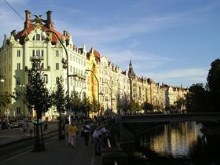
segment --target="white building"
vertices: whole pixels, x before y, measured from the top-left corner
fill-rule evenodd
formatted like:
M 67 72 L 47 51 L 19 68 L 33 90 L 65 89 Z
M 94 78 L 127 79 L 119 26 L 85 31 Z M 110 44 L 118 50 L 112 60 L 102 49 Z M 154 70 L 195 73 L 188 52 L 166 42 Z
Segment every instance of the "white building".
M 24 23 L 24 29 L 17 33 L 14 29 L 8 39 L 5 34 L 2 46 L 0 50 L 0 75 L 5 75 L 5 82 L 0 85 L 1 93 L 5 93 L 6 92 L 11 95 L 15 95 L 16 91 L 21 92 L 25 89 L 26 84 L 28 83 L 28 79 L 27 72 L 32 67 L 31 60 L 33 58 L 38 58 L 42 60 L 42 70 L 46 86 L 51 92 L 56 88 L 56 83 L 58 78 L 62 77 L 64 80 L 64 87 L 67 91 L 67 69 L 64 70 L 62 60 L 67 60 L 68 58 L 69 64 L 68 62 L 69 88 L 70 93 L 75 90 L 79 93 L 85 86 L 85 76 L 86 58 L 86 54 L 85 47 L 81 48 L 77 48 L 73 43 L 71 37 L 67 31 L 64 31 L 62 34 L 56 30 L 52 21 L 51 16 L 51 11 L 47 11 L 47 19 L 42 19 L 41 16 L 36 16 L 36 14 L 34 19 L 31 18 L 31 13 L 26 10 L 26 19 Z M 16 101 L 12 99 L 12 104 L 7 107 L 9 110 L 10 116 L 25 116 L 32 115 L 31 111 L 27 109 L 22 99 Z M 54 118 L 57 114 L 55 108 L 51 108 L 45 115 L 50 118 Z
M 0 82 L 0 94 L 16 95 L 19 91 L 21 93 L 25 91 L 26 86 L 28 83 L 28 71 L 32 66 L 31 59 L 41 59 L 42 71 L 46 85 L 50 92 L 54 91 L 56 88 L 57 78 L 63 78 L 63 84 L 65 91 L 69 91 L 69 97 L 74 92 L 78 93 L 79 98 L 87 97 L 91 102 L 101 106 L 101 112 L 107 109 L 111 109 L 116 113 L 119 109 L 119 104 L 126 101 L 133 100 L 141 105 L 146 102 L 153 104 L 156 107 L 161 108 L 172 105 L 188 91 L 181 88 L 166 86 L 161 86 L 149 78 L 145 78 L 135 75 L 131 61 L 130 62 L 128 71 L 122 72 L 119 66 L 115 65 L 93 48 L 87 53 L 85 46 L 78 48 L 74 44 L 70 35 L 67 31 L 63 31 L 63 33 L 58 32 L 54 26 L 51 16 L 51 11 L 46 11 L 47 18 L 44 19 L 37 15 L 32 20 L 30 11 L 25 10 L 26 18 L 24 24 L 24 28 L 20 31 L 13 30 L 9 37 L 4 36 L 3 43 L 0 49 L 0 76 L 5 76 L 4 83 Z M 16 117 L 21 116 L 32 116 L 34 115 L 32 110 L 27 108 L 23 99 L 16 100 L 12 99 L 10 104 L 5 109 L 1 109 L 1 113 L 0 115 L 5 114 Z M 50 119 L 54 118 L 58 115 L 55 107 L 51 107 L 44 115 Z M 87 70 L 87 76 L 85 75 Z

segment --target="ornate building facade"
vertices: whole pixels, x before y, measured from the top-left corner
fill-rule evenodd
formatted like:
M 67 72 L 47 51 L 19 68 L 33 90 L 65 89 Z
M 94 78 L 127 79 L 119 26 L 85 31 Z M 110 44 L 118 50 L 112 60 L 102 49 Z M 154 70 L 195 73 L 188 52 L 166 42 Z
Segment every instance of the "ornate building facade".
M 46 86 L 51 92 L 56 88 L 58 78 L 63 78 L 63 85 L 66 91 L 68 91 L 70 96 L 74 92 L 78 93 L 79 98 L 87 97 L 91 103 L 95 103 L 100 105 L 100 113 L 104 113 L 105 110 L 110 109 L 115 112 L 119 112 L 119 103 L 132 100 L 140 104 L 147 102 L 152 104 L 159 109 L 162 109 L 166 106 L 174 104 L 177 99 L 182 98 L 187 91 L 187 89 L 185 89 L 157 83 L 151 79 L 142 77 L 135 74 L 131 61 L 130 61 L 128 71 L 122 71 L 120 67 L 115 65 L 98 51 L 92 48 L 87 52 L 85 45 L 79 48 L 74 43 L 71 36 L 67 31 L 63 31 L 63 34 L 57 31 L 52 20 L 51 11 L 47 11 L 45 20 L 39 16 L 35 15 L 35 18 L 31 19 L 31 11 L 25 10 L 26 18 L 24 24 L 24 28 L 20 31 L 13 30 L 9 37 L 4 36 L 3 43 L 0 49 L 0 75 L 4 75 L 5 79 L 4 83 L 0 83 L 0 90 L 1 94 L 6 93 L 12 95 L 16 95 L 16 92 L 23 92 L 28 82 L 28 78 L 27 71 L 32 67 L 31 59 L 41 59 L 42 68 L 41 66 Z M 6 109 L 9 116 L 26 116 L 31 115 L 24 102 L 22 99 L 14 100 L 12 99 L 5 109 L 1 109 L 1 115 L 6 113 Z M 57 116 L 57 111 L 55 107 L 53 107 L 44 115 L 51 119 Z

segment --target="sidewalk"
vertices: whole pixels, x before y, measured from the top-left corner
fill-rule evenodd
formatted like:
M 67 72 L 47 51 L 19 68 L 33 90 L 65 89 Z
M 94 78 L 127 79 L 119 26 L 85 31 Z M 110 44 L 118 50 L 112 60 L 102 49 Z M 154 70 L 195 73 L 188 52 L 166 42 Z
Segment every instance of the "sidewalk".
M 69 146 L 66 146 L 65 141 L 66 140 L 55 140 L 46 145 L 46 151 L 38 152 L 34 152 L 30 151 L 25 153 L 22 153 L 11 159 L 1 164 L 2 165 L 101 165 L 102 160 L 101 156 L 95 156 L 94 151 L 94 144 L 90 144 L 92 143 L 90 142 L 89 146 L 85 146 L 84 143 L 84 139 L 78 135 L 77 138 L 76 144 L 76 148 L 74 149 Z

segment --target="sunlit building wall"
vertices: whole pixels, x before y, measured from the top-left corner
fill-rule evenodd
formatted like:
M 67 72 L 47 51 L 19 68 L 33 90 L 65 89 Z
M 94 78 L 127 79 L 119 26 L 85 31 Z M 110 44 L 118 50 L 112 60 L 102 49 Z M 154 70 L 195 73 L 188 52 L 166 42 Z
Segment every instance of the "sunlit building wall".
M 97 112 L 93 113 L 95 114 L 99 113 L 96 111 L 99 111 L 97 107 L 100 106 L 97 104 L 100 104 L 100 84 L 100 70 L 99 72 L 100 66 L 100 53 L 96 50 L 92 48 L 91 48 L 89 52 L 87 52 L 86 71 L 86 80 L 87 96 L 90 102 L 98 106 L 92 110 Z

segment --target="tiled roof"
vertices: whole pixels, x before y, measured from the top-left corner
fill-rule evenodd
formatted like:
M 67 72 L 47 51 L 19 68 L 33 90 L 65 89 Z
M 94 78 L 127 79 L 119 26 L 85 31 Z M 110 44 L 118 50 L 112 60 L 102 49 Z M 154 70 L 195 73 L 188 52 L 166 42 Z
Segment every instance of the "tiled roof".
M 100 58 L 101 56 L 99 52 L 92 48 L 91 49 L 87 54 L 87 59 L 89 59 L 91 54 L 93 53 L 95 57 L 96 61 L 100 61 Z
M 96 59 L 100 61 L 100 56 L 101 56 L 99 52 L 95 50 L 94 49 L 94 54 L 96 58 Z
M 29 27 L 26 28 L 16 34 L 15 38 L 16 40 L 19 39 L 21 44 L 25 43 L 24 42 L 25 37 L 29 35 L 31 32 L 32 31 L 36 28 L 36 26 L 32 24 L 30 24 Z M 57 36 L 61 39 L 63 39 L 64 37 L 61 33 L 52 28 L 50 29 L 45 26 L 40 27 L 42 28 L 42 31 L 51 31 L 57 34 Z M 52 38 L 51 41 L 52 43 L 56 43 L 58 39 L 57 38 L 55 34 L 52 34 Z M 65 36 L 65 41 L 67 39 Z

